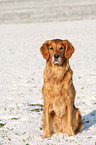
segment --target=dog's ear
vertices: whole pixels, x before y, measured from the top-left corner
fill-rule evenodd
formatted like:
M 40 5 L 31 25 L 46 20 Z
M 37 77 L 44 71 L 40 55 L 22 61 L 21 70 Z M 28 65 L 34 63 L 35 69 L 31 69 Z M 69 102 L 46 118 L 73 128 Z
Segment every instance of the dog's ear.
M 75 50 L 75 49 L 71 43 L 67 40 L 64 40 L 63 43 L 65 47 L 65 58 L 68 59 L 70 58 Z
M 47 41 L 41 46 L 40 51 L 44 58 L 47 60 L 49 59 L 49 45 L 50 41 Z

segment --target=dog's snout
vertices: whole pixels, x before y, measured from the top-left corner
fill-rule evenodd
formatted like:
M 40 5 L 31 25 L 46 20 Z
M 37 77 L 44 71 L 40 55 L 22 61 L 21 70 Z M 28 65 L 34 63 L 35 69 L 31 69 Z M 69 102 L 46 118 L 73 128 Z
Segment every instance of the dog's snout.
M 54 58 L 57 59 L 59 58 L 59 54 L 54 54 Z

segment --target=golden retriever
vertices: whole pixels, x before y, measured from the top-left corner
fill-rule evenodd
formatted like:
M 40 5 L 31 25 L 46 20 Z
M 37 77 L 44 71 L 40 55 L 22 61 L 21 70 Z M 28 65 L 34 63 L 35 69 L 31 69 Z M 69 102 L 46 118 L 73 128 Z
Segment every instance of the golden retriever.
M 46 66 L 44 72 L 44 84 L 42 90 L 43 95 L 44 99 L 44 105 L 43 118 L 42 116 L 43 121 L 43 125 L 42 126 L 44 130 L 44 134 L 43 137 L 45 138 L 50 137 L 51 134 L 60 132 L 68 134 L 68 136 L 72 136 L 74 135 L 83 128 L 83 123 L 82 125 L 81 117 L 79 109 L 75 107 L 74 102 L 75 95 L 75 91 L 72 80 L 73 71 L 71 69 L 69 63 L 69 59 L 72 55 L 75 49 L 74 48 L 70 42 L 68 40 L 54 39 L 55 40 L 50 40 L 45 42 L 41 47 L 40 49 L 41 53 L 46 60 Z

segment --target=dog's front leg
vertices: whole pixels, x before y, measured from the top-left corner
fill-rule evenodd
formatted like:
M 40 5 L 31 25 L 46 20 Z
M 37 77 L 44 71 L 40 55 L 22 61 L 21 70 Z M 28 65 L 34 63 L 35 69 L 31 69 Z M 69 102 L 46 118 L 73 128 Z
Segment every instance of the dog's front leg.
M 46 138 L 50 137 L 50 132 L 49 119 L 49 104 L 47 100 L 46 99 L 44 103 L 45 111 L 45 126 L 44 133 L 43 137 Z
M 72 119 L 73 115 L 73 110 L 72 106 L 73 108 L 72 104 L 73 106 L 72 102 L 69 102 L 68 105 L 68 136 L 74 136 L 75 134 L 74 130 L 73 129 L 73 117 Z

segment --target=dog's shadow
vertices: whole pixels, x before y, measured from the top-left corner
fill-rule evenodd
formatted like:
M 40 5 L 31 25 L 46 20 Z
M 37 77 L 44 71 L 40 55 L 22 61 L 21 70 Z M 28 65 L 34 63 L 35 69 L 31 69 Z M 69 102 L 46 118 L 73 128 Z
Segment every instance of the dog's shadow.
M 89 129 L 92 125 L 96 124 L 96 110 L 92 111 L 93 112 L 86 114 L 88 115 L 83 116 L 82 119 L 84 126 L 82 130 L 83 131 Z

